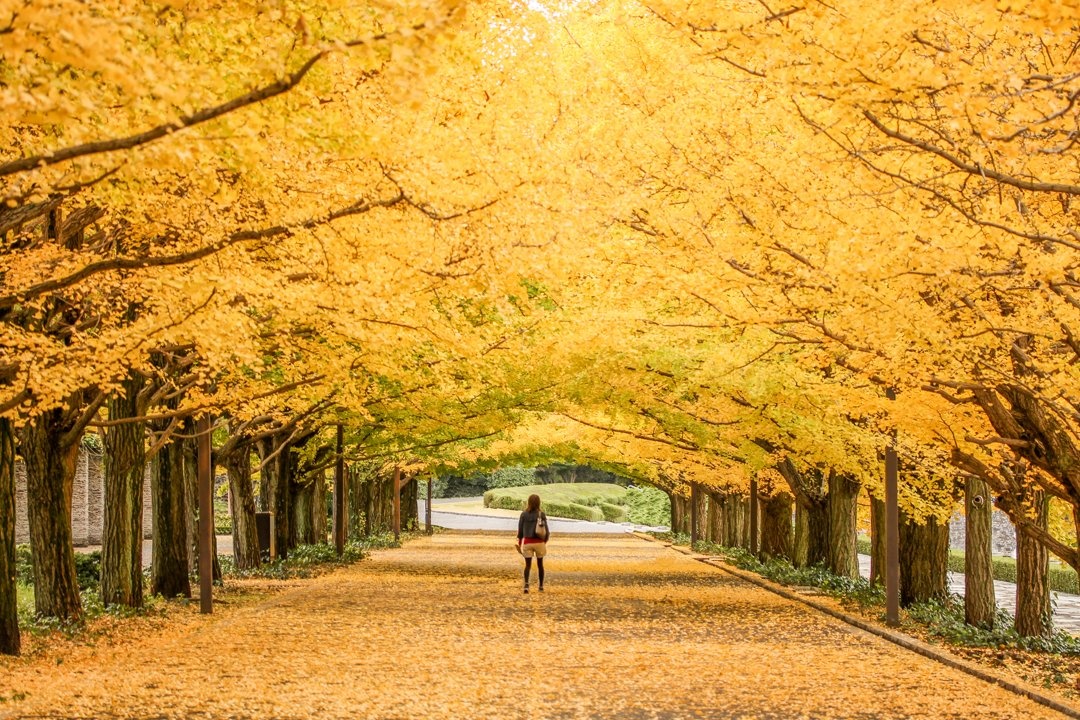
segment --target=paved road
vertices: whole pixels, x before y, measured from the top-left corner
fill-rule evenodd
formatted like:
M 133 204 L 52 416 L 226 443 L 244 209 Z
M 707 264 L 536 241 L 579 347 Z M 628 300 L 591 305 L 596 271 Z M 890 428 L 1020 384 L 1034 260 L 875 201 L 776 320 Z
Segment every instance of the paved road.
M 938 718 L 1047 720 L 1059 716 L 1027 700 L 920 656 L 657 544 L 624 535 L 565 535 L 547 557 L 547 592 L 521 594 L 521 562 L 502 536 L 446 532 L 409 541 L 402 549 L 379 551 L 358 564 L 315 579 L 298 581 L 267 599 L 248 605 L 225 605 L 213 616 L 188 615 L 187 623 L 124 638 L 120 644 L 76 649 L 59 664 L 49 656 L 0 665 L 0 717 L 221 718 L 525 719 L 780 718 Z
M 517 532 L 517 517 L 499 517 L 488 515 L 478 511 L 440 510 L 440 505 L 457 504 L 471 500 L 477 500 L 481 498 L 450 498 L 441 500 L 435 499 L 432 504 L 432 523 L 439 527 L 457 530 L 488 530 Z M 652 529 L 647 526 L 623 523 L 595 522 L 550 518 L 552 536 L 562 534 L 623 534 L 639 530 Z M 423 523 L 426 502 L 422 499 L 418 503 L 419 517 Z

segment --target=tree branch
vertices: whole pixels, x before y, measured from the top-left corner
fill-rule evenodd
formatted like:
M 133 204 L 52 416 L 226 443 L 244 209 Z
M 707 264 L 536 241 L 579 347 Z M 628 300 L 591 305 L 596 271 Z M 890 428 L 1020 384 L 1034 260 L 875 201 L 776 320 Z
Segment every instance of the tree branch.
M 1026 180 L 1009 175 L 993 169 L 966 162 L 957 156 L 932 144 L 891 129 L 884 125 L 870 110 L 863 110 L 862 114 L 877 129 L 886 136 L 938 156 L 955 167 L 971 175 L 984 177 L 1018 189 L 1035 192 L 1052 193 L 1080 196 L 1080 185 L 1061 183 Z
M 90 142 L 16 160 L 0 165 L 0 178 L 40 167 L 50 166 L 80 157 L 135 148 L 152 142 L 181 130 L 199 125 L 245 107 L 259 103 L 289 91 L 298 85 L 316 64 L 327 56 L 328 51 L 324 50 L 310 57 L 297 70 L 274 82 L 257 88 L 220 104 L 203 109 L 175 120 L 126 137 Z M 344 43 L 344 47 L 353 47 L 383 41 L 393 36 L 402 34 L 403 30 L 399 29 Z M 412 25 L 411 32 L 417 32 L 427 27 L 427 22 Z
M 68 288 L 92 276 L 106 272 L 170 266 L 192 262 L 207 257 L 235 244 L 249 241 L 262 240 L 289 234 L 298 230 L 309 229 L 349 216 L 362 214 L 377 208 L 389 208 L 405 201 L 404 195 L 400 193 L 385 200 L 361 201 L 335 211 L 323 217 L 309 219 L 294 225 L 280 225 L 254 230 L 237 231 L 214 243 L 190 251 L 161 256 L 111 258 L 93 262 L 65 276 L 41 282 L 20 291 L 0 297 L 0 310 L 6 310 L 21 302 L 25 302 L 36 297 Z

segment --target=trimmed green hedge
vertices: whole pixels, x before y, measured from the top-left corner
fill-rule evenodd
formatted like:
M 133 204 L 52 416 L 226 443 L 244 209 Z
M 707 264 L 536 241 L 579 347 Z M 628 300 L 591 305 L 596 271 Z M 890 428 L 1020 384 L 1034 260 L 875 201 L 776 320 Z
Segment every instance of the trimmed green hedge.
M 528 496 L 535 493 L 541 497 L 542 509 L 548 516 L 582 520 L 623 522 L 627 516 L 626 489 L 619 485 L 602 483 L 556 483 L 551 484 L 489 489 L 484 495 L 484 507 L 517 510 L 523 510 Z
M 600 502 L 599 507 L 605 520 L 617 523 L 627 521 L 628 515 L 628 510 L 626 506 L 605 502 Z
M 565 518 L 592 521 L 601 521 L 605 519 L 604 514 L 600 508 L 587 506 L 571 502 L 550 501 L 542 503 L 542 508 L 545 514 L 551 517 Z M 488 490 L 484 496 L 484 507 L 520 511 L 524 509 L 522 501 L 514 497 L 500 494 L 497 490 Z
M 1076 571 L 1070 568 L 1050 568 L 1048 580 L 1050 589 L 1054 591 L 1075 594 L 1080 594 L 1080 584 Z M 993 576 L 995 580 L 1016 583 L 1016 561 L 1011 558 L 993 558 Z M 965 566 L 965 555 L 962 550 L 950 550 L 948 565 L 950 571 L 964 574 Z M 871 555 L 871 545 L 870 540 L 864 537 L 860 537 L 857 542 L 859 554 Z

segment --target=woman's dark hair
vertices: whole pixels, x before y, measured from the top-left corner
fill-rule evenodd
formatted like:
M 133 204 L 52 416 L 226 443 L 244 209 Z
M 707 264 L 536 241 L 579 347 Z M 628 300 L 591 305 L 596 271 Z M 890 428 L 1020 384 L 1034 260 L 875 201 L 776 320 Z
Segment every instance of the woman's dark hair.
M 527 503 L 526 512 L 539 512 L 540 506 L 540 498 L 538 494 L 533 494 L 528 497 Z

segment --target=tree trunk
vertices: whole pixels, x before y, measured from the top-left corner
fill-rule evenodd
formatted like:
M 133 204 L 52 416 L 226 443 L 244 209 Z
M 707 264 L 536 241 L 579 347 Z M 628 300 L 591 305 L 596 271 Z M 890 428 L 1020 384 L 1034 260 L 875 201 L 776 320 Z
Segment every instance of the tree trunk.
M 857 503 L 860 486 L 852 477 L 837 472 L 830 472 L 828 482 L 829 489 L 827 498 L 829 517 L 828 569 L 837 575 L 853 578 L 859 577 L 859 567 L 857 551 Z
M 673 534 L 684 533 L 688 533 L 689 529 L 688 502 L 686 498 L 677 493 L 672 493 L 671 509 L 672 519 L 671 530 Z
M 36 613 L 41 616 L 49 616 L 68 621 L 81 621 L 83 617 L 75 566 L 71 521 L 73 484 L 80 442 L 64 437 L 74 427 L 66 421 L 63 409 L 48 411 L 30 420 L 21 433 L 21 449 L 26 465 L 27 474 L 28 514 L 33 561 Z
M 723 536 L 722 517 L 722 496 L 718 493 L 709 493 L 706 528 L 706 539 L 710 542 L 718 544 L 722 543 Z
M 292 500 L 292 495 L 294 488 L 294 471 L 296 459 L 289 446 L 286 446 L 277 457 L 278 470 L 276 486 L 273 490 L 271 511 L 275 514 L 275 543 L 279 559 L 286 559 L 290 548 L 295 547 L 290 535 Z
M 305 483 L 301 483 L 300 459 L 297 453 L 289 452 L 289 476 L 288 545 L 290 549 L 297 547 L 301 543 L 298 536 L 299 524 L 306 525 L 306 532 L 310 540 L 304 544 L 313 544 L 311 528 L 312 519 L 311 514 L 312 509 L 311 496 L 313 485 L 310 479 Z M 300 501 L 303 507 L 299 507 L 297 495 L 306 491 L 308 496 L 304 501 Z M 302 519 L 297 517 L 298 509 L 306 513 L 306 517 Z
M 185 507 L 185 532 L 188 563 L 188 575 L 194 575 L 198 573 L 198 514 L 199 508 L 196 445 L 196 439 L 187 437 L 174 440 L 182 457 L 181 469 Z M 184 427 L 185 435 L 191 435 L 192 425 L 190 421 L 185 421 Z
M 944 601 L 948 594 L 947 571 L 949 544 L 948 524 L 931 517 L 922 524 L 918 524 L 901 512 L 900 540 L 901 603 L 904 607 L 933 600 Z
M 401 529 L 415 531 L 419 529 L 418 505 L 418 481 L 415 479 L 411 479 L 401 489 Z
M 724 503 L 722 511 L 723 519 L 723 545 L 727 547 L 740 547 L 741 536 L 739 516 L 740 497 L 737 495 L 729 494 L 724 497 Z
M 316 481 L 305 486 L 298 488 L 293 494 L 293 508 L 290 516 L 294 525 L 294 535 L 296 543 L 309 545 L 316 543 L 316 537 L 313 519 L 313 502 Z
M 15 538 L 15 478 L 14 474 L 15 452 L 14 430 L 9 419 L 0 417 L 0 654 L 15 655 L 20 654 L 21 640 L 18 623 Z
M 257 444 L 257 449 L 261 463 L 260 478 L 260 506 L 263 511 L 272 513 L 274 517 L 275 547 L 278 559 L 286 559 L 288 555 L 291 496 L 290 477 L 291 473 L 289 447 L 283 447 L 288 434 L 278 434 L 260 440 Z
M 965 495 L 966 532 L 965 545 L 965 621 L 968 625 L 993 630 L 996 614 L 996 604 L 991 549 L 992 510 L 993 506 L 987 484 L 977 477 L 969 475 L 966 480 Z
M 383 532 L 392 532 L 394 525 L 394 514 L 393 509 L 394 503 L 393 496 L 395 489 L 392 474 L 379 479 L 379 514 L 380 522 Z
M 831 534 L 830 531 L 830 521 L 829 504 L 826 497 L 821 499 L 808 498 L 806 506 L 807 534 L 807 557 L 806 562 L 807 566 L 825 565 L 829 562 Z
M 762 543 L 761 548 L 762 556 L 766 558 L 779 558 L 792 559 L 792 515 L 793 497 L 785 492 L 761 499 L 762 515 Z
M 322 544 L 327 543 L 327 491 L 325 475 L 321 473 L 314 479 L 312 495 L 312 523 L 315 542 Z
M 690 509 L 693 514 L 692 518 L 696 523 L 699 540 L 704 539 L 706 535 L 707 499 L 707 494 L 703 487 L 698 487 L 694 500 Z
M 104 458 L 104 509 L 101 563 L 101 597 L 105 605 L 121 605 L 134 608 L 141 607 L 143 602 L 142 548 L 143 540 L 143 492 L 146 466 L 145 447 L 145 426 L 142 420 L 106 427 L 103 432 Z M 141 416 L 138 395 L 144 383 L 140 376 L 123 381 L 123 394 L 108 400 L 108 416 L 110 420 L 129 420 Z
M 374 519 L 376 481 L 373 479 L 363 485 L 361 495 L 363 499 L 364 515 L 364 537 L 371 537 L 375 530 L 375 517 Z M 333 502 L 331 497 L 331 503 Z
M 233 545 L 235 566 L 239 569 L 248 569 L 257 568 L 260 564 L 260 553 L 255 518 L 256 511 L 250 464 L 250 447 L 244 444 L 228 456 L 225 461 L 228 474 L 233 513 Z
M 796 500 L 795 507 L 792 560 L 795 567 L 804 567 L 808 566 L 809 542 L 809 531 L 808 512 L 805 506 Z
M 174 440 L 161 448 L 151 461 L 152 527 L 151 592 L 169 598 L 180 596 L 190 598 L 188 507 L 184 467 L 184 449 L 182 440 Z
M 812 467 L 800 471 L 790 457 L 786 457 L 775 467 L 787 483 L 796 500 L 795 559 L 797 566 L 828 564 L 830 557 L 829 509 L 827 495 L 827 476 L 822 470 Z M 805 557 L 802 551 L 805 544 Z
M 885 583 L 886 553 L 885 514 L 885 502 L 871 495 L 870 499 L 871 517 L 871 559 L 870 582 L 882 585 Z
M 352 496 L 349 508 L 350 513 L 357 512 L 357 532 L 350 537 L 369 537 L 376 532 L 374 512 L 377 483 L 376 478 L 369 478 L 363 482 L 359 482 L 362 473 L 349 471 L 349 477 L 350 483 L 355 481 L 356 494 Z M 332 509 L 332 498 L 331 485 L 328 481 L 326 495 L 328 503 Z
M 1045 545 L 1021 533 L 1017 533 L 1017 604 L 1014 629 L 1023 637 L 1045 636 L 1052 633 L 1052 614 L 1048 581 L 1049 557 Z M 1038 527 L 1045 530 L 1048 526 L 1049 499 L 1040 489 L 1032 492 L 1033 520 Z
M 750 517 L 751 505 L 749 496 L 739 496 L 737 505 L 739 540 L 739 547 L 749 551 L 751 550 L 751 540 L 750 536 L 751 526 Z

